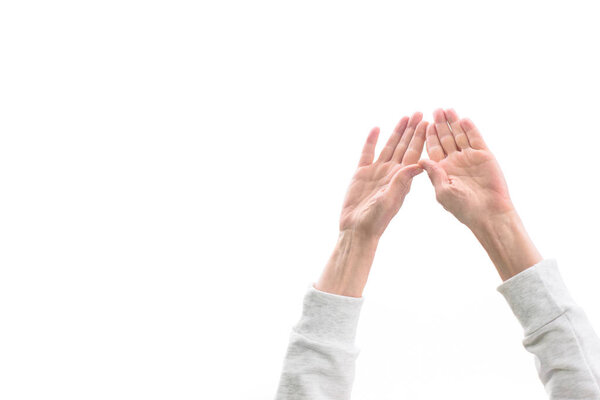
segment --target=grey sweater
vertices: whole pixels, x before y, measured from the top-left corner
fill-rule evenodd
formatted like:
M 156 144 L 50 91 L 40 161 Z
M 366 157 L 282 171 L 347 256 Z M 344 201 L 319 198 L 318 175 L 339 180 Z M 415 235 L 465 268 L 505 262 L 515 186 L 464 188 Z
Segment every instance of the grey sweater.
M 535 364 L 540 379 L 550 399 L 555 400 L 577 399 L 600 400 L 600 340 L 591 326 L 584 312 L 572 299 L 562 279 L 554 259 L 546 259 L 505 281 L 497 289 L 505 298 L 524 330 L 523 347 L 535 356 Z M 322 292 L 311 286 L 305 295 L 302 316 L 292 330 L 277 393 L 277 399 L 304 399 L 319 400 L 350 399 L 358 350 L 354 343 L 363 298 L 346 297 Z

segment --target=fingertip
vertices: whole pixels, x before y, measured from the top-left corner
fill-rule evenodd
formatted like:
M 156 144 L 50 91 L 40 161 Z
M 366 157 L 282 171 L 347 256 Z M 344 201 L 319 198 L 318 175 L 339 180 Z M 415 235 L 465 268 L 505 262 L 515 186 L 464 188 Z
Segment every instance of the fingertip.
M 409 117 L 405 116 L 400 119 L 400 120 L 396 125 L 394 129 L 394 132 L 403 132 L 406 127 L 407 126 L 409 121 Z
M 422 173 L 425 170 L 422 167 L 418 166 L 413 172 L 413 176 L 416 176 Z
M 430 168 L 433 164 L 433 161 L 429 159 L 420 159 L 418 162 L 418 164 L 421 168 L 426 169 Z
M 434 122 L 443 122 L 445 117 L 444 112 L 445 111 L 441 108 L 438 108 L 433 111 Z
M 459 118 L 457 112 L 452 108 L 450 108 L 445 110 L 445 116 L 449 121 L 454 122 L 459 120 Z
M 462 128 L 466 130 L 470 130 L 475 128 L 475 124 L 468 118 L 464 118 L 460 120 L 460 124 Z
M 420 112 L 416 112 L 414 113 L 413 113 L 410 119 L 409 124 L 413 129 L 420 123 L 423 117 L 423 114 Z
M 380 128 L 378 127 L 373 127 L 369 133 L 368 138 L 367 140 L 370 142 L 377 140 L 380 130 Z
M 397 171 L 395 175 L 399 179 L 410 179 L 415 176 L 423 172 L 423 168 L 418 165 L 418 163 L 416 163 L 404 167 Z
M 427 121 L 421 121 L 417 126 L 415 130 L 415 137 L 417 137 L 420 139 L 424 140 L 426 136 L 426 134 L 428 123 Z

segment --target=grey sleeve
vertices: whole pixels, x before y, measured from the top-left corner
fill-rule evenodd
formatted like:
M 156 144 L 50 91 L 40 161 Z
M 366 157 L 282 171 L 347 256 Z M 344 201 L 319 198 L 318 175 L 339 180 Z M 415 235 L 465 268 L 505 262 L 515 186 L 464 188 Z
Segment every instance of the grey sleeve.
M 497 289 L 505 298 L 524 330 L 523 344 L 526 350 L 533 354 L 538 375 L 550 399 L 554 400 L 573 399 L 600 399 L 600 340 L 590 324 L 583 310 L 575 303 L 563 281 L 555 259 L 546 259 L 503 282 Z
M 292 329 L 276 396 L 276 400 L 301 399 L 322 400 L 337 399 L 350 399 L 355 369 L 355 362 L 359 352 L 354 343 L 363 298 L 348 297 L 322 292 L 310 285 L 304 297 L 302 315 L 299 321 Z

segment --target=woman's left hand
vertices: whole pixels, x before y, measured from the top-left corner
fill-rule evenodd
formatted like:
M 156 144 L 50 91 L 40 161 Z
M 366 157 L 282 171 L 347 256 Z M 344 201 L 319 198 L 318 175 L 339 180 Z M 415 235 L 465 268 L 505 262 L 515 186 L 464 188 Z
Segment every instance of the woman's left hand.
M 412 178 L 423 171 L 418 164 L 423 148 L 425 140 L 425 134 L 428 123 L 422 120 L 423 114 L 418 111 L 409 118 L 405 117 L 400 120 L 380 154 L 377 160 L 373 162 L 375 149 L 380 128 L 373 128 L 369 134 L 363 149 L 357 170 L 353 177 L 345 197 L 340 220 L 340 232 L 351 231 L 361 235 L 378 239 L 382 234 L 391 220 L 399 210 L 410 187 Z

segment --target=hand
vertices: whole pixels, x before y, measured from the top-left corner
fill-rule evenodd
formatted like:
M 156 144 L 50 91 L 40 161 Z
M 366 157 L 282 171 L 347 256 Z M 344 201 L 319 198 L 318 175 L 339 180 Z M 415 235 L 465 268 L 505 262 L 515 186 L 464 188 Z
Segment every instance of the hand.
M 437 200 L 460 221 L 474 230 L 485 221 L 514 211 L 505 180 L 496 159 L 487 147 L 479 131 L 469 119 L 460 119 L 453 109 L 445 110 L 439 109 L 434 112 L 434 124 L 429 125 L 426 133 L 427 151 L 430 159 L 420 160 L 419 165 L 426 170 L 434 186 Z
M 379 239 L 392 218 L 398 212 L 409 189 L 413 177 L 423 171 L 417 164 L 424 146 L 427 123 L 422 121 L 422 113 L 415 113 L 410 119 L 406 117 L 400 120 L 377 160 L 373 162 L 375 148 L 379 132 L 379 128 L 374 128 L 368 136 L 355 174 L 348 189 L 341 214 L 339 238 L 333 252 L 318 281 L 315 285 L 315 289 L 334 294 L 361 298 L 372 265 Z
M 435 188 L 437 200 L 460 221 L 469 227 L 486 250 L 502 279 L 506 280 L 541 261 L 542 257 L 529 237 L 512 203 L 504 177 L 495 158 L 486 145 L 481 135 L 473 123 L 467 119 L 459 119 L 455 111 L 438 109 L 434 113 L 434 123 L 429 126 L 426 133 L 427 150 L 430 160 L 423 159 L 418 162 L 427 172 Z
M 400 208 L 406 195 L 409 191 L 412 178 L 423 171 L 418 162 L 424 145 L 427 122 L 422 121 L 422 113 L 414 113 L 411 118 L 405 117 L 400 120 L 380 154 L 377 160 L 373 162 L 376 144 L 379 133 L 379 127 L 371 130 L 364 146 L 357 170 L 352 179 L 345 198 L 340 219 L 340 231 L 351 230 L 365 236 L 379 238 L 391 220 Z

